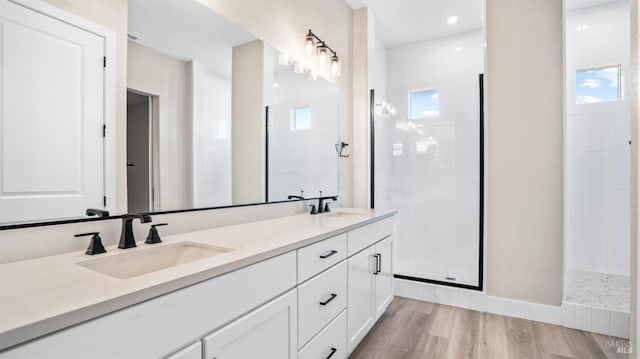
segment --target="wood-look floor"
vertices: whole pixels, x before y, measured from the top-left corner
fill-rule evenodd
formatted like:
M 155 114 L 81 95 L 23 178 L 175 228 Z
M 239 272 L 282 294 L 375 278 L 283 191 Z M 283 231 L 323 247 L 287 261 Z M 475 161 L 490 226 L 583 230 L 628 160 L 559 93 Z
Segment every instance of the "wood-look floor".
M 627 354 L 617 353 L 617 348 L 627 349 L 629 343 L 625 340 L 533 321 L 514 318 L 414 300 L 396 296 L 386 312 L 350 356 L 349 359 L 380 359 L 409 358 L 413 359 L 442 358 L 450 359 L 461 358 L 514 359 L 519 358 L 552 359 L 572 358 L 577 359 L 604 358 L 628 358 Z

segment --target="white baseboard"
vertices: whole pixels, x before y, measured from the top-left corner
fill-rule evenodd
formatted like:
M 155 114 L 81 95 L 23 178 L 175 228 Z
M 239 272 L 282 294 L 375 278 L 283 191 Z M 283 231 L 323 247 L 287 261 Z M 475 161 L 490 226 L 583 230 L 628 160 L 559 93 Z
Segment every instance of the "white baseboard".
M 577 304 L 564 302 L 562 308 L 562 326 L 607 335 L 624 338 L 629 338 L 629 313 L 615 310 L 598 308 Z
M 504 298 L 500 297 L 487 296 L 486 300 L 487 304 L 486 312 L 497 314 L 541 322 L 558 325 L 562 325 L 562 307 L 558 306 L 552 306 L 541 304 Z
M 608 335 L 624 338 L 629 338 L 629 314 L 624 312 L 595 308 L 564 302 L 562 306 L 553 306 L 486 295 L 484 292 L 400 279 L 394 279 L 394 294 L 397 296 L 480 311 L 552 324 Z
M 400 279 L 394 279 L 394 294 L 397 296 L 426 301 L 440 304 L 447 305 L 480 311 L 486 311 L 486 295 L 484 292 L 432 284 Z

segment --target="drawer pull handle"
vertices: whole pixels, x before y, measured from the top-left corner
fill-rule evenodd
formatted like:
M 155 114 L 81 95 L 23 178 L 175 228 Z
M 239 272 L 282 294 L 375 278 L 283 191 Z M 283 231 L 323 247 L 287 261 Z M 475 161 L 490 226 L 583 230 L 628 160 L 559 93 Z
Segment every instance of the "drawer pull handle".
M 326 359 L 330 359 L 337 351 L 337 348 L 332 347 L 331 349 L 331 353 L 326 357 Z
M 330 298 L 323 302 L 318 303 L 323 306 L 327 305 L 329 303 L 337 297 L 337 294 L 333 293 L 332 293 Z
M 380 273 L 381 271 L 381 255 L 379 254 L 375 254 L 374 256 L 375 262 L 375 266 L 373 274 L 376 275 Z
M 325 259 L 330 257 L 338 253 L 339 252 L 335 250 L 331 250 L 329 253 L 322 255 L 320 255 L 320 257 L 321 259 Z
M 382 269 L 382 255 L 378 253 L 378 254 L 375 255 L 378 257 L 378 262 L 377 260 L 378 267 L 377 269 L 378 273 L 381 273 Z

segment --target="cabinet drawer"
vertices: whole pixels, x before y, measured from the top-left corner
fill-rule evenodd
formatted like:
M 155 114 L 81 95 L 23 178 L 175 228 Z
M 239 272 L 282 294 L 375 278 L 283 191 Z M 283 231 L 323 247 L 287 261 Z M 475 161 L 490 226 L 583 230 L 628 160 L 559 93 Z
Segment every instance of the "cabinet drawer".
M 347 320 L 346 309 L 335 319 L 298 353 L 298 359 L 342 359 L 346 358 L 347 351 L 346 344 L 346 332 Z
M 348 257 L 392 234 L 394 227 L 394 217 L 389 217 L 348 232 Z
M 347 252 L 347 234 L 346 233 L 333 237 L 327 239 L 297 250 L 298 272 L 298 283 L 301 283 L 346 258 Z
M 299 313 L 298 318 L 299 338 L 298 342 L 300 346 L 304 345 L 344 309 L 346 308 L 347 300 L 347 262 L 345 261 L 298 287 L 298 307 Z

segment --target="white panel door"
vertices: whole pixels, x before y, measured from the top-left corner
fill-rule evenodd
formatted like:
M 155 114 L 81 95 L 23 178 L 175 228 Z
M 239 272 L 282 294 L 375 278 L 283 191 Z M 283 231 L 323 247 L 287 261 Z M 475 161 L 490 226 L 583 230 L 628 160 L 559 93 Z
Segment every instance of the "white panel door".
M 393 291 L 392 244 L 392 238 L 391 236 L 376 244 L 376 255 L 378 255 L 378 262 L 377 264 L 379 267 L 375 276 L 375 316 L 376 320 L 383 314 L 393 298 Z
M 348 259 L 348 303 L 347 310 L 348 318 L 347 322 L 348 342 L 348 346 L 349 352 L 353 351 L 358 344 L 371 328 L 374 323 L 374 277 L 373 273 L 375 270 L 374 262 L 375 254 L 375 248 L 372 246 Z
M 43 220 L 82 216 L 87 207 L 102 208 L 104 191 L 104 166 L 102 128 L 104 121 L 104 65 L 104 38 L 61 21 L 4 0 L 0 0 L 0 136 L 0 223 L 30 220 Z
M 297 293 L 295 289 L 238 319 L 203 339 L 205 359 L 297 359 Z

